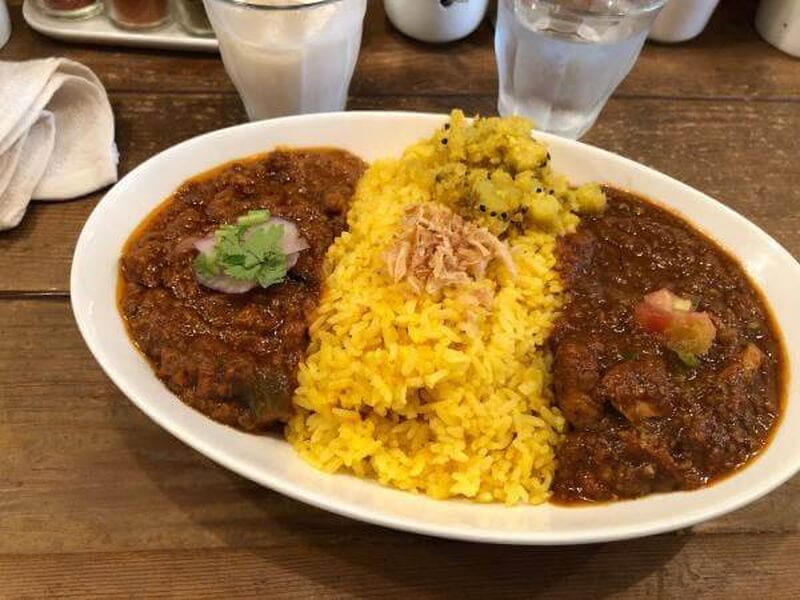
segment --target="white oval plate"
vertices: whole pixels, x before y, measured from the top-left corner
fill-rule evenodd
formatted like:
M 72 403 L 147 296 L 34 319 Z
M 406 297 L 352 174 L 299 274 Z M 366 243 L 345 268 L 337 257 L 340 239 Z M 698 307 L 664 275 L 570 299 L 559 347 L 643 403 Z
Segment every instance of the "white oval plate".
M 584 507 L 483 505 L 462 501 L 440 501 L 391 489 L 347 475 L 328 475 L 308 466 L 280 436 L 252 436 L 215 423 L 182 403 L 155 377 L 151 368 L 130 342 L 115 303 L 118 257 L 131 231 L 185 179 L 232 159 L 270 150 L 276 145 L 341 147 L 369 161 L 398 154 L 409 144 L 428 135 L 446 119 L 441 115 L 388 112 L 351 112 L 300 116 L 246 124 L 206 134 L 177 145 L 146 161 L 121 180 L 101 201 L 85 224 L 76 248 L 71 275 L 71 302 L 81 333 L 99 363 L 115 383 L 143 411 L 172 434 L 226 468 L 281 493 L 335 513 L 389 527 L 455 539 L 514 544 L 573 544 L 623 539 L 674 530 L 732 511 L 768 493 L 799 471 L 800 462 L 800 406 L 800 377 L 791 377 L 788 392 L 789 401 L 781 425 L 768 449 L 750 466 L 718 484 L 697 491 L 649 496 L 639 500 Z M 640 193 L 682 214 L 733 252 L 767 296 L 785 338 L 792 372 L 800 365 L 800 323 L 796 295 L 800 285 L 800 265 L 780 245 L 750 222 L 711 198 L 671 178 L 620 156 L 577 142 L 539 133 L 535 134 L 550 146 L 555 167 L 576 183 L 594 179 Z

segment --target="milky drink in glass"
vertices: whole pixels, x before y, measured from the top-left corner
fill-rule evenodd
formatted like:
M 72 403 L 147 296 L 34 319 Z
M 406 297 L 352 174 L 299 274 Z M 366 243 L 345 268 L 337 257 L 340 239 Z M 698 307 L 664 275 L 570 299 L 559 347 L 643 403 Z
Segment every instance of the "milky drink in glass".
M 533 119 L 537 128 L 570 138 L 578 138 L 590 128 L 610 95 L 631 69 L 639 54 L 653 20 L 665 0 L 500 0 L 495 42 L 500 82 L 498 108 L 500 115 L 521 114 Z
M 346 104 L 349 85 L 359 52 L 366 0 L 204 0 L 210 20 L 218 39 L 225 68 L 241 96 L 250 120 L 255 120 L 288 115 L 343 110 Z

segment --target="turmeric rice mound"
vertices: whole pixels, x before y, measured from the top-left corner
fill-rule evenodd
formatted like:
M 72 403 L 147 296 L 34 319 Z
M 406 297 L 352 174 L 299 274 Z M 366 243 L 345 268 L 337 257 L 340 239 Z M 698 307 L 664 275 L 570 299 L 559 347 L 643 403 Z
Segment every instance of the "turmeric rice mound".
M 400 159 L 382 160 L 370 167 L 360 182 L 348 216 L 349 228 L 330 248 L 325 263 L 326 285 L 310 331 L 311 340 L 307 358 L 300 368 L 294 401 L 297 411 L 287 427 L 287 439 L 306 460 L 327 472 L 349 472 L 390 486 L 439 498 L 462 497 L 482 502 L 541 503 L 547 499 L 555 468 L 555 453 L 565 422 L 554 405 L 550 390 L 550 358 L 543 345 L 564 300 L 554 253 L 557 236 L 572 231 L 579 221 L 576 212 L 600 210 L 606 200 L 596 184 L 573 188 L 550 168 L 548 150 L 530 136 L 531 124 L 520 117 L 467 120 L 456 110 L 447 124 L 430 138 L 407 149 Z M 393 281 L 386 264 L 386 253 L 402 230 L 407 208 L 430 202 L 441 203 L 505 240 L 513 259 L 514 274 L 500 260 L 491 263 L 483 278 L 461 282 L 430 293 L 416 291 L 405 281 Z

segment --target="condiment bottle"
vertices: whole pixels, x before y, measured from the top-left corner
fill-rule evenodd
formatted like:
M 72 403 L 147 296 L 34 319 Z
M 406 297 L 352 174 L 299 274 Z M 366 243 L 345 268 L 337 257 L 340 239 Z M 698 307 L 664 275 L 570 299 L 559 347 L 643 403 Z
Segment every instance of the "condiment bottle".
M 196 36 L 209 37 L 215 35 L 210 23 L 202 0 L 178 0 L 177 5 L 178 19 L 182 28 L 191 35 Z
M 111 21 L 117 26 L 124 29 L 148 29 L 157 27 L 166 23 L 169 19 L 168 0 L 105 0 L 106 10 Z
M 50 16 L 60 18 L 77 20 L 91 17 L 99 13 L 102 8 L 102 6 L 99 0 L 38 0 L 38 5 L 44 13 Z

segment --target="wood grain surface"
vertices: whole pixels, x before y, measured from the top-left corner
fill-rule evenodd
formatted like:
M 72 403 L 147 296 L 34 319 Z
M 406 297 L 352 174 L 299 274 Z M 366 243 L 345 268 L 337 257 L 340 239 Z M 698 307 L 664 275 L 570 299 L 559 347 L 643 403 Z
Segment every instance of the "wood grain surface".
M 153 424 L 118 391 L 91 357 L 74 324 L 68 299 L 71 253 L 82 225 L 103 192 L 76 201 L 33 205 L 19 228 L 0 234 L 0 499 L 0 598 L 100 597 L 271 598 L 407 597 L 646 598 L 798 598 L 800 589 L 796 572 L 800 550 L 800 477 L 745 509 L 688 530 L 635 541 L 567 548 L 513 548 L 450 542 L 386 530 L 338 517 L 282 497 L 218 467 Z M 586 140 L 664 171 L 712 195 L 759 224 L 798 257 L 800 248 L 800 63 L 760 40 L 753 28 L 754 1 L 723 0 L 708 29 L 697 40 L 678 46 L 648 45 L 630 76 L 614 95 Z M 122 174 L 163 149 L 192 136 L 244 121 L 243 108 L 217 56 L 62 44 L 30 31 L 21 19 L 20 0 L 10 0 L 14 32 L 0 60 L 17 60 L 56 55 L 80 60 L 95 70 L 108 88 L 115 113 Z M 465 41 L 439 47 L 415 43 L 390 28 L 377 0 L 371 0 L 349 107 L 444 111 L 456 106 L 489 115 L 495 112 L 496 77 L 489 24 Z

